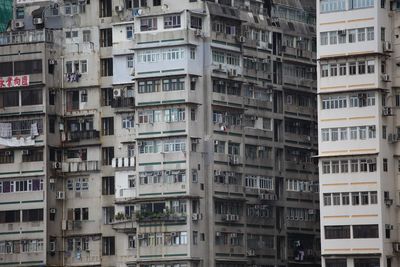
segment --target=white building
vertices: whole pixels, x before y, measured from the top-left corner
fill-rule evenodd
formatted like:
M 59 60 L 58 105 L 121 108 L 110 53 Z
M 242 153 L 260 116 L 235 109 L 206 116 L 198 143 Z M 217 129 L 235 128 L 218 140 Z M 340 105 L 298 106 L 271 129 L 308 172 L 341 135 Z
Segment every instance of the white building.
M 395 3 L 388 1 L 367 1 L 326 0 L 318 2 L 317 26 L 318 30 L 318 96 L 319 170 L 320 177 L 321 245 L 322 262 L 324 267 L 381 267 L 400 266 L 398 241 L 399 221 L 398 215 L 399 189 L 398 177 L 399 173 L 396 143 L 398 139 L 396 101 L 398 93 L 396 89 L 396 47 L 397 37 Z

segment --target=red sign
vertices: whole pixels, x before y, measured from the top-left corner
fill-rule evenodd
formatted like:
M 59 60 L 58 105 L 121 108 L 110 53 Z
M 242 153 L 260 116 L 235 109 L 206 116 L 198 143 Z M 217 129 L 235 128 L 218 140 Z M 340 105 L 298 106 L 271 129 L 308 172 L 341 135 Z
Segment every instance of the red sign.
M 11 88 L 16 87 L 29 86 L 29 75 L 24 75 L 20 76 L 16 76 L 0 77 L 0 88 Z

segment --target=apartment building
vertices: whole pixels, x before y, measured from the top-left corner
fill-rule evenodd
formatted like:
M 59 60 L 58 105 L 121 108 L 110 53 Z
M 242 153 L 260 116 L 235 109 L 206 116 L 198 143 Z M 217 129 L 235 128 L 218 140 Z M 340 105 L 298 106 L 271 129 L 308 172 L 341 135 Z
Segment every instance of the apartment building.
M 399 162 L 397 157 L 398 127 L 396 107 L 400 104 L 396 85 L 398 81 L 395 70 L 398 66 L 396 59 L 396 44 L 398 38 L 396 13 L 397 5 L 389 1 L 327 1 L 318 1 L 318 68 L 319 156 L 322 265 L 326 267 L 338 266 L 361 267 L 387 267 L 399 265 L 398 221 L 399 187 L 397 180 L 399 169 Z
M 314 158 L 317 154 L 315 4 L 311 1 L 275 1 L 231 0 L 227 1 L 163 0 L 37 1 L 15 0 L 12 31 L 0 35 L 0 229 L 0 265 L 46 266 L 225 267 L 320 266 L 318 170 Z

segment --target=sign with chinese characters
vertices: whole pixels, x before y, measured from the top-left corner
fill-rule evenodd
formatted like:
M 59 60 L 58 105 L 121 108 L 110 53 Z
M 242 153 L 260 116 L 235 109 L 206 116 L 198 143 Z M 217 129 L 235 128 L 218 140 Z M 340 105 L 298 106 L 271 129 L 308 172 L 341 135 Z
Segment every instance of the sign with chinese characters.
M 16 87 L 29 86 L 29 75 L 23 75 L 19 76 L 16 76 L 0 77 L 0 88 L 11 88 Z

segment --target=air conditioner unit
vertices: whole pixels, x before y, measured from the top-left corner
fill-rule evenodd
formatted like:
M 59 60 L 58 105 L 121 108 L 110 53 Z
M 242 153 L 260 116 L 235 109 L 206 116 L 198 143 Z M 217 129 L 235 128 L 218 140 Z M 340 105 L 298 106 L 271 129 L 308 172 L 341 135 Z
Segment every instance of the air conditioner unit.
M 54 162 L 53 165 L 53 169 L 61 169 L 62 165 L 61 162 Z
M 142 141 L 138 141 L 137 144 L 139 147 L 143 145 Z
M 308 214 L 312 215 L 315 214 L 315 210 L 313 209 L 309 209 L 308 212 Z
M 346 30 L 339 30 L 338 33 L 338 35 L 343 35 L 341 36 L 346 35 Z
M 56 213 L 56 209 L 55 208 L 51 208 L 50 207 L 49 212 L 53 214 Z
M 121 89 L 114 89 L 113 92 L 113 96 L 114 98 L 121 97 L 122 91 Z
M 196 37 L 202 37 L 203 35 L 203 34 L 202 30 L 198 29 L 196 29 L 195 34 Z
M 382 74 L 381 79 L 382 77 L 382 81 L 387 82 L 391 81 L 390 80 L 390 78 L 389 74 Z
M 24 26 L 24 22 L 22 21 L 15 21 L 15 28 L 23 28 Z
M 391 52 L 392 50 L 392 46 L 390 42 L 386 41 L 387 42 L 383 42 L 383 51 L 386 52 Z
M 56 194 L 56 199 L 61 200 L 65 199 L 65 192 L 63 191 L 57 191 Z
M 391 116 L 393 115 L 392 110 L 392 108 L 390 107 L 384 107 L 383 110 L 383 116 Z
M 253 249 L 249 249 L 251 250 L 247 250 L 247 256 L 255 256 L 255 250 Z
M 119 5 L 117 5 L 116 7 L 115 5 L 115 10 L 118 14 L 118 12 L 122 12 L 124 10 L 123 6 Z
M 216 232 L 216 236 L 218 237 L 222 235 L 221 232 Z
M 195 221 L 199 220 L 200 217 L 198 213 L 194 213 L 193 215 L 192 213 L 192 220 Z
M 28 150 L 22 150 L 22 155 L 29 155 L 30 153 L 30 151 Z
M 221 175 L 221 170 L 214 170 L 214 175 Z
M 43 24 L 43 19 L 41 18 L 34 18 L 33 20 L 33 24 L 38 25 Z
M 246 37 L 244 36 L 239 36 L 239 42 L 241 43 L 245 43 L 246 41 Z

